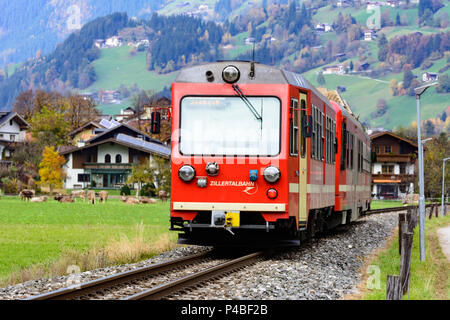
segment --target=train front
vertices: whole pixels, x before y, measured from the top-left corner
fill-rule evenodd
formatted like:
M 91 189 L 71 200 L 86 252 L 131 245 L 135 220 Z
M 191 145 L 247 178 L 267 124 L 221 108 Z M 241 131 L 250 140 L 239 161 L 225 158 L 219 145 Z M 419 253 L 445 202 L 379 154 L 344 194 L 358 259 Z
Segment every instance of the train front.
M 172 87 L 173 114 L 172 133 L 171 230 L 179 231 L 179 243 L 224 246 L 239 244 L 251 246 L 262 245 L 290 239 L 284 228 L 289 223 L 287 169 L 286 140 L 288 117 L 289 86 L 283 83 L 281 70 L 263 65 L 235 61 L 211 63 L 184 69 L 179 74 Z

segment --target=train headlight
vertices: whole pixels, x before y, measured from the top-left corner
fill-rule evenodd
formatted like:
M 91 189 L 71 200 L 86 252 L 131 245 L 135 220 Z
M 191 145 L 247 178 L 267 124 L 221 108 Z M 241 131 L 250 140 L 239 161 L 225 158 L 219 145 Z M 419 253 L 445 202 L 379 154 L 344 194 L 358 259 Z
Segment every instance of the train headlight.
M 222 77 L 225 82 L 230 83 L 234 83 L 238 81 L 240 77 L 240 73 L 238 68 L 234 66 L 230 65 L 230 66 L 225 67 L 222 72 Z
M 278 181 L 279 180 L 281 175 L 280 171 L 277 167 L 273 166 L 270 166 L 264 169 L 263 175 L 266 181 L 270 183 L 274 183 Z
M 196 174 L 195 170 L 192 166 L 188 165 L 184 165 L 179 169 L 178 174 L 180 179 L 185 182 L 189 182 L 193 180 Z
M 207 163 L 206 167 L 206 171 L 209 176 L 217 176 L 219 172 L 219 165 L 215 162 L 209 162 L 211 163 Z

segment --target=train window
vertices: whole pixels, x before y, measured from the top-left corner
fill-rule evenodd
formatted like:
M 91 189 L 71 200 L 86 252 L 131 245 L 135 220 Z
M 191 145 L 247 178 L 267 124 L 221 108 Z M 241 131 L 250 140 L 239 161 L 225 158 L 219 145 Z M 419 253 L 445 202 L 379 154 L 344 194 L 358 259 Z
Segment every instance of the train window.
M 311 147 L 311 157 L 315 159 L 316 157 L 316 108 L 313 104 L 312 109 L 312 128 Z
M 354 167 L 354 137 L 351 133 L 350 135 L 350 168 L 353 169 Z
M 320 123 L 321 141 L 321 155 L 320 160 L 323 161 L 324 161 L 324 140 L 325 142 L 324 133 L 324 113 L 322 112 L 320 112 Z
M 181 101 L 179 150 L 183 155 L 246 156 L 276 156 L 280 153 L 281 124 L 281 101 L 275 97 L 247 96 L 248 99 L 261 118 L 256 117 L 239 96 L 186 96 Z
M 298 104 L 298 100 L 294 99 L 291 99 L 291 110 L 290 131 L 290 155 L 293 156 L 298 156 L 299 124 L 299 120 L 298 113 L 299 115 Z
M 301 137 L 301 157 L 304 158 L 306 154 L 306 138 L 303 134 L 303 130 L 300 131 Z M 301 101 L 301 118 L 302 120 L 305 116 L 306 118 L 306 102 L 303 98 Z

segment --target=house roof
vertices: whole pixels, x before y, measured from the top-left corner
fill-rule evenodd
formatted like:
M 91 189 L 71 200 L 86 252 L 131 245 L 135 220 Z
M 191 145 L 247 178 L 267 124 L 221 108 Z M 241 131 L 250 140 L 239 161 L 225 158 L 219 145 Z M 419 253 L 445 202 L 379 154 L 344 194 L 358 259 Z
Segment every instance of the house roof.
M 385 135 L 389 135 L 395 138 L 403 141 L 407 143 L 408 143 L 416 148 L 418 148 L 418 145 L 410 140 L 407 139 L 400 136 L 389 131 L 384 131 L 382 132 L 375 132 L 370 135 L 370 139 L 372 140 L 382 136 Z
M 119 134 L 117 138 L 110 138 L 93 143 L 85 145 L 81 147 L 62 147 L 58 150 L 61 155 L 64 155 L 83 150 L 96 146 L 112 142 L 121 145 L 141 151 L 146 153 L 153 154 L 157 154 L 161 156 L 166 158 L 170 157 L 170 148 L 163 145 L 145 141 L 140 140 L 133 137 L 122 134 Z
M 150 136 L 143 132 L 127 124 L 123 123 L 120 124 L 109 129 L 108 129 L 101 133 L 93 137 L 86 142 L 88 143 L 92 143 L 97 142 L 103 138 L 107 135 L 112 133 L 115 131 L 117 131 L 122 128 L 125 128 L 132 131 L 138 135 L 141 135 L 145 137 L 149 141 L 157 143 L 162 143 L 159 141 L 151 138 Z
M 98 128 L 104 128 L 103 126 L 96 122 L 92 121 L 86 123 L 80 127 L 68 133 L 69 137 L 70 136 L 77 134 L 77 133 L 82 131 L 88 127 L 91 126 Z
M 10 112 L 4 112 L 0 113 L 0 127 L 2 126 L 10 120 L 14 120 L 19 123 L 20 127 L 24 129 L 27 128 L 31 128 L 31 127 L 27 121 L 17 113 L 12 111 Z

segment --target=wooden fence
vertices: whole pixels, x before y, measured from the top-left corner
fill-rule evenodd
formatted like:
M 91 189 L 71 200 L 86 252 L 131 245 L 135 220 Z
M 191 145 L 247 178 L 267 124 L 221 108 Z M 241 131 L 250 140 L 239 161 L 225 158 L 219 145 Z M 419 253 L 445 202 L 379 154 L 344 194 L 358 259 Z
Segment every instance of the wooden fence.
M 399 276 L 395 275 L 387 275 L 386 298 L 388 300 L 402 300 L 403 295 L 409 291 L 411 263 L 411 259 L 413 244 L 413 240 L 414 230 L 418 222 L 419 211 L 418 206 L 407 209 L 407 213 L 400 213 L 398 217 L 399 243 L 400 265 L 400 272 Z M 425 213 L 430 219 L 433 217 L 433 213 L 438 218 L 440 214 L 440 203 L 427 206 Z M 445 204 L 444 207 L 444 215 L 446 215 L 447 209 Z

